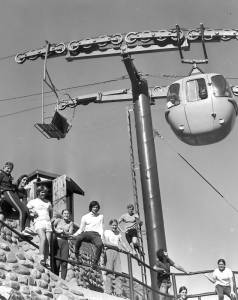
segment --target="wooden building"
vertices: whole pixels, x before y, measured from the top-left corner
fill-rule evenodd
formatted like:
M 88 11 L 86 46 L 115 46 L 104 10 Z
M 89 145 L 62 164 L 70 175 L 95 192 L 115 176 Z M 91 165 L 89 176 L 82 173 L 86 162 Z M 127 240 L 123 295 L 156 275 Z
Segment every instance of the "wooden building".
M 29 174 L 29 182 L 26 187 L 28 191 L 28 200 L 36 198 L 36 188 L 40 185 L 44 185 L 48 188 L 49 192 L 47 197 L 52 203 L 53 207 L 53 211 L 54 217 L 61 213 L 63 209 L 68 209 L 73 219 L 74 219 L 74 194 L 84 195 L 84 191 L 70 178 L 66 175 L 61 175 L 48 172 L 40 170 L 36 170 Z

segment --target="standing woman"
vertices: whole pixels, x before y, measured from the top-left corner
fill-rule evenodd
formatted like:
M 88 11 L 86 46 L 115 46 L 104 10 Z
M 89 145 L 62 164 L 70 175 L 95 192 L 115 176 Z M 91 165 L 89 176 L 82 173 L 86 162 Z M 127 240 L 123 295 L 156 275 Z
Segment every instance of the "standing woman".
M 232 270 L 226 267 L 226 263 L 224 259 L 219 259 L 217 263 L 219 267 L 215 269 L 212 274 L 211 279 L 208 275 L 204 274 L 207 279 L 213 283 L 215 284 L 215 289 L 218 296 L 218 300 L 222 300 L 224 299 L 224 295 L 227 295 L 232 300 L 236 299 L 236 296 L 234 291 L 233 276 Z
M 65 260 L 68 260 L 69 256 L 69 246 L 68 239 L 73 233 L 73 223 L 70 218 L 70 214 L 68 210 L 64 209 L 62 212 L 62 218 L 57 218 L 53 223 L 53 229 L 54 233 L 53 238 L 53 249 L 54 257 L 56 256 Z M 63 262 L 54 258 L 54 264 L 53 262 L 54 268 L 53 268 L 55 274 L 59 275 L 59 271 L 61 266 L 61 278 L 65 280 L 67 273 L 67 262 Z
M 39 237 L 39 243 L 40 263 L 45 266 L 48 266 L 47 260 L 49 255 L 50 249 L 50 245 L 52 230 L 51 220 L 52 212 L 52 206 L 50 202 L 46 197 L 48 189 L 43 185 L 37 187 L 36 192 L 38 197 L 34 199 L 29 201 L 27 205 L 31 214 L 34 215 L 34 228 L 37 233 Z
M 17 179 L 16 184 L 16 192 L 18 196 L 20 201 L 25 208 L 26 212 L 24 215 L 23 224 L 23 228 L 25 228 L 22 232 L 22 234 L 27 236 L 30 234 L 28 233 L 30 226 L 31 218 L 30 213 L 27 207 L 27 191 L 25 188 L 25 187 L 28 182 L 28 175 L 24 174 Z
M 18 196 L 20 200 L 23 204 L 27 205 L 27 189 L 26 191 L 25 187 L 28 182 L 28 175 L 24 174 L 22 175 L 17 179 L 16 184 L 16 189 Z

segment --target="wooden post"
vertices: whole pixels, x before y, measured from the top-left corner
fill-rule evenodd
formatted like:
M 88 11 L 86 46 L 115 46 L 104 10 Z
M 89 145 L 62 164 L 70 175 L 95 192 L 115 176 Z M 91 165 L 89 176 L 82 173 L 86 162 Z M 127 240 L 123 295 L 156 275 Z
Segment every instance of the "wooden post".
M 58 214 L 60 214 L 60 216 L 63 209 L 68 209 L 67 200 L 67 192 L 66 179 L 66 175 L 62 175 L 53 180 L 52 189 L 52 199 L 53 211 L 53 215 L 55 216 Z

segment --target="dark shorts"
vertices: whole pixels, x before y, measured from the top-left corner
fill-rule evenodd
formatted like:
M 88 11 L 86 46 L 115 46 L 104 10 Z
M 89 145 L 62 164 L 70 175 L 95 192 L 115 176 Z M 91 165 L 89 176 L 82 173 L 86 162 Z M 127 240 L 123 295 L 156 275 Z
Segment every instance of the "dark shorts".
M 160 275 L 158 272 L 157 277 L 157 283 L 159 288 L 163 286 L 164 288 L 165 286 L 169 288 L 171 287 L 171 283 L 170 276 L 168 275 Z
M 138 235 L 137 230 L 133 228 L 134 229 L 129 229 L 125 234 L 126 239 L 129 244 L 132 242 L 132 238 L 134 237 L 138 237 Z

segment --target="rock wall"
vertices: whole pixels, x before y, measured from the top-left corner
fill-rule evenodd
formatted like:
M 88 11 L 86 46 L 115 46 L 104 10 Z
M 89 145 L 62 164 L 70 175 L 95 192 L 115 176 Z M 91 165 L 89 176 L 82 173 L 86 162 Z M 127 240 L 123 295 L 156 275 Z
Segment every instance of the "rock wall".
M 38 250 L 33 246 L 26 242 L 19 240 L 18 236 L 6 227 L 2 227 L 0 237 L 0 299 L 23 300 L 27 299 L 36 300 L 46 300 L 50 299 L 65 300 L 85 300 L 84 294 L 79 290 L 76 278 L 72 278 L 69 283 L 61 279 L 39 263 Z M 13 228 L 17 228 L 17 221 L 8 221 L 8 222 Z
M 69 264 L 68 266 L 68 270 L 66 280 L 69 281 L 73 279 L 71 278 L 76 278 L 79 285 L 85 288 L 89 288 L 89 289 L 101 292 L 103 292 L 103 287 L 104 283 L 101 271 L 96 271 L 89 267 L 83 266 L 77 267 L 79 266 L 74 266 Z M 91 244 L 83 242 L 82 243 L 80 250 L 80 255 L 83 262 L 90 265 L 92 262 L 92 257 L 94 257 L 95 247 Z M 70 240 L 70 259 L 74 260 L 76 259 L 74 253 L 74 242 Z
M 0 300 L 7 300 L 70 300 L 118 300 L 122 298 L 117 297 L 103 293 L 103 277 L 100 271 L 97 272 L 89 267 L 85 267 L 68 264 L 68 271 L 66 280 L 62 280 L 48 269 L 42 266 L 39 262 L 38 250 L 32 245 L 27 242 L 20 239 L 18 235 L 6 227 L 2 227 L 0 233 Z M 83 243 L 81 249 L 84 262 L 91 263 L 91 258 L 94 253 L 94 248 L 91 244 Z M 17 230 L 18 226 L 18 220 L 8 220 L 5 222 L 12 228 Z M 71 259 L 75 259 L 73 251 L 75 245 L 71 244 Z M 39 244 L 37 235 L 33 240 L 34 244 Z M 125 292 L 124 299 L 127 296 Z

